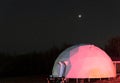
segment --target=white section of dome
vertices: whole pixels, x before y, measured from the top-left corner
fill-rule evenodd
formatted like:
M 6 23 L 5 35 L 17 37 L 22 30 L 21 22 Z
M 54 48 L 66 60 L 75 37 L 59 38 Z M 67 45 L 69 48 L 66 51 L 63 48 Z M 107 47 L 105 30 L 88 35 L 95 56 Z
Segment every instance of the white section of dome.
M 93 45 L 76 45 L 74 46 L 73 46 L 67 49 L 60 54 L 56 60 L 54 65 L 52 73 L 53 77 L 58 77 L 65 76 L 65 78 L 102 78 L 115 77 L 116 75 L 116 71 L 112 61 L 110 57 L 101 49 Z M 61 67 L 59 64 L 61 61 Z M 60 70 L 61 69 L 63 70 Z

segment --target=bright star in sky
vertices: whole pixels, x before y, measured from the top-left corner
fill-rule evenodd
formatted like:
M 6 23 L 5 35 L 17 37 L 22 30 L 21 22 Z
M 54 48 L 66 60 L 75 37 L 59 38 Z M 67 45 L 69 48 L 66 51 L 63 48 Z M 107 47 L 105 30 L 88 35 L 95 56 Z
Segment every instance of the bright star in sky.
M 80 14 L 77 16 L 80 18 L 83 16 Z

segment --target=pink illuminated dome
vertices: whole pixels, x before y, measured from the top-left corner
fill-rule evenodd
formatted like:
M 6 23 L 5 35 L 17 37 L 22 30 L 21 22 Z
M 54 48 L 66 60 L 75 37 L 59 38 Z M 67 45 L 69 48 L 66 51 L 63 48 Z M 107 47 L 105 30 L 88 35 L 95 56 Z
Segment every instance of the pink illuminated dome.
M 94 45 L 76 45 L 74 46 L 73 46 L 67 49 L 60 54 L 57 58 L 54 64 L 52 72 L 53 77 L 60 77 L 64 76 L 66 78 L 103 78 L 116 77 L 116 72 L 115 67 L 111 59 L 103 50 L 99 48 Z

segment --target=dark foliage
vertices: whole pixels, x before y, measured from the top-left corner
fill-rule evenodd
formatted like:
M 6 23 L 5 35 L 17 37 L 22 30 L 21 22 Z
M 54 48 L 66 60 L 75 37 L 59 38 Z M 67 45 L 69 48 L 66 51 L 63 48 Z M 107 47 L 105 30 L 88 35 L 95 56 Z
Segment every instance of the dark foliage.
M 120 36 L 116 36 L 118 37 L 111 38 L 111 39 L 107 41 L 109 42 L 105 45 L 105 49 L 104 49 L 108 54 L 109 55 L 112 57 L 120 57 Z
M 43 52 L 35 52 L 24 54 L 18 55 L 14 54 L 16 55 L 11 55 L 3 53 L 0 54 L 0 75 L 1 77 L 6 76 L 21 76 L 25 75 L 23 76 L 28 75 L 50 75 L 52 70 L 52 68 L 54 64 L 54 62 L 57 57 L 62 51 L 70 46 L 72 45 L 70 45 L 64 44 L 62 48 L 60 49 L 59 49 L 55 46 L 53 46 L 50 50 Z

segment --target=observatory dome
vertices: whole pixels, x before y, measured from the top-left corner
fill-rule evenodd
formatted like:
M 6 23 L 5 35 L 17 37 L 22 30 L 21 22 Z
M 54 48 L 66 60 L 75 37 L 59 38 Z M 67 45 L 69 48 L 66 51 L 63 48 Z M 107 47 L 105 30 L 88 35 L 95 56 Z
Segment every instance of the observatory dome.
M 105 78 L 114 77 L 116 76 L 116 72 L 115 67 L 111 59 L 103 50 L 98 47 L 94 45 L 75 45 L 73 46 L 69 48 L 68 48 L 61 53 L 57 58 L 54 64 L 52 72 L 53 77 L 60 77 L 64 76 L 66 78 Z

